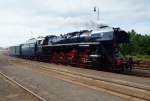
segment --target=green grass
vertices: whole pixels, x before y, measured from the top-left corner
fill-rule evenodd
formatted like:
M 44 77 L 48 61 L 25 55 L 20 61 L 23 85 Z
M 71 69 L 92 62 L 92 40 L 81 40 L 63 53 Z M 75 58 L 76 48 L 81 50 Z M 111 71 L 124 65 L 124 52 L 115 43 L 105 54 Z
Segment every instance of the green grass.
M 150 55 L 141 55 L 137 54 L 139 55 L 133 55 L 135 56 L 129 55 L 126 56 L 128 57 L 132 57 L 133 59 L 133 60 L 137 61 L 135 60 L 146 61 L 150 61 Z

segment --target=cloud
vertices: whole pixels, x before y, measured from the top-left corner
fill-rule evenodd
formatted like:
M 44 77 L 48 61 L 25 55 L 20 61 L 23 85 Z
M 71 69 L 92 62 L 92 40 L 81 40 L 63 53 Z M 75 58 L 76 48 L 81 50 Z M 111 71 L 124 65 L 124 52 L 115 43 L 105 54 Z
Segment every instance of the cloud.
M 150 15 L 149 10 L 150 12 L 149 0 L 126 0 L 122 1 L 118 0 L 54 0 L 4 0 L 6 1 L 0 0 L 0 35 L 1 35 L 0 40 L 0 46 L 8 46 L 13 45 L 24 42 L 28 39 L 32 37 L 44 36 L 50 34 L 58 34 L 71 31 L 77 30 L 82 28 L 86 25 L 92 21 L 96 19 L 96 15 L 93 11 L 93 7 L 95 6 L 99 7 L 100 11 L 100 21 L 109 25 L 116 27 L 120 27 L 128 31 L 129 30 L 134 29 L 140 33 L 147 34 L 149 34 L 150 30 L 148 27 L 150 24 L 149 19 L 150 21 Z M 31 32 L 33 33 L 35 34 L 31 34 Z

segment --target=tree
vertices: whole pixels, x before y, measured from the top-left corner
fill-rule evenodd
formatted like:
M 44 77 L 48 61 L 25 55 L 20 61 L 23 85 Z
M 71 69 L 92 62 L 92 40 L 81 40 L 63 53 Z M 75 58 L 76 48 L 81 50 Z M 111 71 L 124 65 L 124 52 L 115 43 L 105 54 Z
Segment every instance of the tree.
M 126 44 L 122 44 L 120 45 L 122 52 L 126 55 L 150 55 L 150 35 L 144 35 L 136 33 L 135 30 L 132 30 L 128 32 L 130 40 L 130 43 Z

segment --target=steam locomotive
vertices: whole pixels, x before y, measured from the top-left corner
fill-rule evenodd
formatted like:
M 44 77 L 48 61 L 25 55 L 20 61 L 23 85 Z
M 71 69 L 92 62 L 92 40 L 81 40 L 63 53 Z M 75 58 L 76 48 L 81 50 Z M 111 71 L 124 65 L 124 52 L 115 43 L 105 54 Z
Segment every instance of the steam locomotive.
M 43 37 L 34 38 L 29 40 L 25 43 L 17 46 L 13 46 L 9 48 L 10 55 L 20 57 L 41 60 L 46 60 L 53 63 L 60 63 L 66 65 L 72 65 L 77 67 L 82 66 L 87 68 L 98 69 L 99 69 L 122 70 L 127 69 L 130 67 L 128 62 L 122 55 L 119 49 L 119 44 L 124 43 L 128 43 L 129 41 L 129 35 L 124 31 L 119 28 L 101 28 L 97 30 L 84 30 L 73 32 L 58 36 L 54 35 L 50 35 Z

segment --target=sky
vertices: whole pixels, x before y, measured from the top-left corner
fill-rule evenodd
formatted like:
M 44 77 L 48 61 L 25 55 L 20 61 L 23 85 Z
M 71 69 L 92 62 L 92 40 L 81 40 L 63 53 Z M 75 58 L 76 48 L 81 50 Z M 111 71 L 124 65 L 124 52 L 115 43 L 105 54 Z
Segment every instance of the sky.
M 130 31 L 132 29 L 139 33 L 146 34 L 150 34 L 150 27 L 149 29 L 150 23 L 150 0 L 0 0 L 0 46 L 2 47 L 6 47 L 23 43 L 27 40 L 33 37 L 44 36 L 52 34 L 56 34 L 57 35 L 68 32 L 72 31 L 79 30 L 93 22 L 96 21 L 97 14 L 93 11 L 93 7 L 95 7 L 99 8 L 100 20 L 99 22 L 106 24 L 113 27 L 119 27 L 124 30 L 126 31 Z

